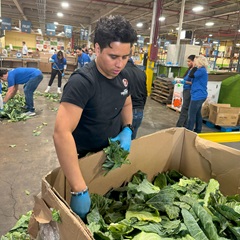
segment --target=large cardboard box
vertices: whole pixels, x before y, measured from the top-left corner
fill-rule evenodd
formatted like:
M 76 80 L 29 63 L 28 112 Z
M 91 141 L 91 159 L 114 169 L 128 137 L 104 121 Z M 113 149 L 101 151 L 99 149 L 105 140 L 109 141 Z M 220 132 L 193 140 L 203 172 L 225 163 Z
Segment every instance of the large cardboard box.
M 132 164 L 128 165 L 124 165 L 120 168 L 115 170 L 104 176 L 101 167 L 105 159 L 105 155 L 102 151 L 92 155 L 81 159 L 79 163 L 82 173 L 91 193 L 106 194 L 111 188 L 116 188 L 129 181 L 134 173 L 140 170 L 147 173 L 149 181 L 158 173 L 173 169 L 177 170 L 189 177 L 198 177 L 207 182 L 210 178 L 214 178 L 219 181 L 222 193 L 226 195 L 240 194 L 240 151 L 229 147 L 200 138 L 194 133 L 183 128 L 169 128 L 140 138 L 133 141 L 129 158 Z M 41 223 L 48 223 L 51 219 L 51 213 L 49 208 L 53 208 L 59 211 L 62 222 L 56 225 L 62 239 L 72 239 L 77 240 L 94 239 L 88 229 L 81 220 L 69 207 L 70 193 L 70 189 L 61 168 L 57 168 L 42 178 L 42 190 L 41 195 L 36 200 L 34 211 L 29 228 L 30 232 L 35 238 L 38 232 L 38 226 L 37 221 Z
M 238 118 L 240 110 L 240 108 L 235 107 L 231 107 L 231 105 L 229 104 L 210 104 L 210 107 L 209 120 L 216 125 L 223 126 L 236 126 L 238 123 Z

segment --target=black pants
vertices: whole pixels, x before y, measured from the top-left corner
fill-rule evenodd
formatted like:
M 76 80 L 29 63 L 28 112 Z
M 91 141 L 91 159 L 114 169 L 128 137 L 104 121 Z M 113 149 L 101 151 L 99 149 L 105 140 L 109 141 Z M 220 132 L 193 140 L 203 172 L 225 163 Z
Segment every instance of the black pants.
M 51 86 L 54 80 L 54 79 L 58 73 L 58 86 L 60 89 L 62 82 L 62 76 L 63 70 L 59 70 L 61 71 L 54 69 L 52 69 L 50 81 L 49 80 L 48 86 Z

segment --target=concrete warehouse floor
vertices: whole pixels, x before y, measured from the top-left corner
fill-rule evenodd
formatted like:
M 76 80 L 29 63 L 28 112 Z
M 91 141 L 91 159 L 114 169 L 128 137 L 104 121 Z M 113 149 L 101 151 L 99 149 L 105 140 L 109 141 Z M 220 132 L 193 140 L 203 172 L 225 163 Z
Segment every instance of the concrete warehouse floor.
M 59 166 L 54 147 L 52 137 L 56 114 L 56 110 L 58 106 L 58 102 L 53 102 L 42 96 L 37 95 L 35 98 L 35 106 L 37 115 L 28 120 L 14 123 L 10 123 L 5 120 L 0 121 L 1 136 L 0 134 L 0 173 L 0 190 L 1 194 L 0 203 L 0 236 L 9 231 L 14 225 L 19 217 L 33 208 L 33 196 L 38 194 L 41 190 L 41 181 L 42 177 L 52 170 Z M 166 128 L 175 127 L 179 113 L 172 110 L 148 97 L 144 114 L 144 119 L 138 133 L 138 137 L 152 133 Z M 47 86 L 50 75 L 46 74 L 43 80 L 37 90 L 43 92 Z M 207 128 L 204 124 L 202 132 L 212 132 L 219 130 Z M 52 92 L 56 92 L 57 86 L 57 80 L 56 78 L 51 89 Z M 40 135 L 34 137 L 33 132 L 34 130 L 41 131 Z M 236 143 L 234 147 L 240 149 L 240 144 Z M 17 145 L 11 148 L 10 145 Z

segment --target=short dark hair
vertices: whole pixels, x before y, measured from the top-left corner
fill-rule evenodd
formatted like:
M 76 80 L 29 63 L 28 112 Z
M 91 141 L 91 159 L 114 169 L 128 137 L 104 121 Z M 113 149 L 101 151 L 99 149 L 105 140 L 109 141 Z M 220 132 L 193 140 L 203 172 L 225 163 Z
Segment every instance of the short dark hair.
M 188 58 L 189 59 L 192 61 L 194 61 L 195 57 L 197 56 L 195 55 L 189 55 Z
M 95 30 L 94 43 L 98 43 L 101 49 L 111 46 L 109 45 L 113 42 L 129 43 L 132 47 L 133 43 L 137 41 L 137 36 L 136 32 L 133 28 L 129 21 L 128 21 L 123 17 L 119 15 L 115 15 L 117 16 L 113 16 L 103 17 L 98 20 Z
M 6 69 L 0 69 L 0 77 L 1 77 L 7 73 L 9 71 Z

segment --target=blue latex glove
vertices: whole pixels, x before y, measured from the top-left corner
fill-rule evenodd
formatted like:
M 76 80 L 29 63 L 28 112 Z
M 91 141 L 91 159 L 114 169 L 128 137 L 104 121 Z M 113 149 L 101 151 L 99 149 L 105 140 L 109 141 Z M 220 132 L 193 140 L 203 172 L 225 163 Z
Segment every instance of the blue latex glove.
M 66 76 L 64 75 L 66 74 L 62 73 L 62 77 Z
M 186 81 L 183 79 L 181 80 L 180 81 L 181 84 L 185 84 Z
M 71 197 L 70 206 L 73 211 L 83 220 L 85 219 L 87 214 L 88 214 L 89 210 L 90 210 L 91 202 L 90 196 L 88 191 L 84 192 L 84 193 L 77 196 L 73 195 Z
M 171 81 L 173 83 L 171 84 L 176 84 L 177 82 L 175 79 Z
M 125 150 L 129 152 L 130 151 L 131 143 L 132 130 L 128 127 L 126 127 L 114 138 L 109 139 L 112 141 L 118 141 L 120 142 L 120 146 Z
M 49 62 L 54 63 L 54 60 L 53 59 L 49 59 Z

